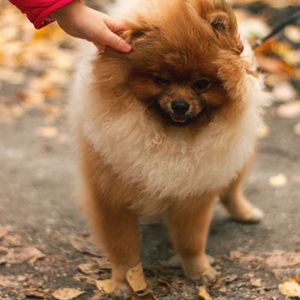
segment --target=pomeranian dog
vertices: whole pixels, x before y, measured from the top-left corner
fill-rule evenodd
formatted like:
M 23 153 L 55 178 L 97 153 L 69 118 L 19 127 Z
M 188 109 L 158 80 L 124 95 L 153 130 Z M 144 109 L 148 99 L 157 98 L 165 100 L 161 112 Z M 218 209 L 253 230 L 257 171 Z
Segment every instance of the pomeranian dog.
M 255 146 L 256 134 L 261 122 L 261 115 L 266 96 L 256 70 L 255 62 L 250 48 L 240 37 L 235 16 L 229 5 L 224 0 L 136 0 L 129 3 L 124 0 L 117 3 L 111 14 L 123 21 L 128 30 L 120 34 L 135 47 L 130 54 L 122 54 L 110 49 L 92 56 L 79 69 L 73 90 L 72 109 L 79 135 L 82 177 L 85 205 L 89 219 L 98 239 L 113 265 L 112 276 L 115 291 L 126 289 L 126 272 L 140 262 L 138 220 L 140 216 L 161 215 L 166 220 L 174 246 L 187 276 L 192 279 L 216 280 L 216 273 L 210 265 L 205 252 L 208 233 L 216 198 L 220 199 L 233 218 L 240 221 L 258 221 L 262 216 L 262 212 L 247 201 L 242 191 L 242 186 Z

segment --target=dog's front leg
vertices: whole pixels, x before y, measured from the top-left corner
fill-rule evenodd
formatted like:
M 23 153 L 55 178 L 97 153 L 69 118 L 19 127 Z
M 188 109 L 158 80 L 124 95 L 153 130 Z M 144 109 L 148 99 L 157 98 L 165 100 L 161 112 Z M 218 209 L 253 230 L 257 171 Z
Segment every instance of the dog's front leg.
M 167 217 L 167 221 L 169 225 L 172 239 L 176 250 L 181 260 L 185 272 L 188 277 L 194 280 L 200 279 L 206 282 L 211 282 L 216 281 L 217 273 L 210 265 L 205 252 L 209 228 L 211 221 L 215 202 L 213 196 L 208 196 L 197 200 L 178 202 L 168 210 Z
M 96 237 L 112 264 L 112 275 L 114 292 L 121 293 L 130 289 L 126 281 L 126 274 L 128 270 L 136 266 L 140 262 L 139 253 L 139 241 L 138 218 L 132 211 L 128 209 L 124 196 L 126 189 L 118 181 L 110 169 L 103 164 L 101 158 L 86 139 L 82 139 L 81 148 L 81 165 L 83 188 L 84 207 L 88 218 Z

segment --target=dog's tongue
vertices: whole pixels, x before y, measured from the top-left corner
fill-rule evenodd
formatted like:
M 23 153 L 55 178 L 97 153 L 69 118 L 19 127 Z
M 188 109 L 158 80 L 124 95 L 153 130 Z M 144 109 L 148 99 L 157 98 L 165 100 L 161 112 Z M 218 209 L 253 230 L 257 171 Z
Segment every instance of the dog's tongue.
M 174 114 L 170 115 L 171 119 L 175 122 L 180 123 L 185 123 L 187 119 L 188 118 L 184 115 L 177 115 Z

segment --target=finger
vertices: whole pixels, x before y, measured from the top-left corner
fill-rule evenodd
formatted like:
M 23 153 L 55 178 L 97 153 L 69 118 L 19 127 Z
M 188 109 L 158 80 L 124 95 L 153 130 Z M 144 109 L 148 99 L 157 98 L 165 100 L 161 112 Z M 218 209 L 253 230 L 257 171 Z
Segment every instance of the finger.
M 102 40 L 105 45 L 121 52 L 129 53 L 132 49 L 132 46 L 129 44 L 119 36 L 107 29 L 105 32 L 104 36 L 102 36 Z
M 121 23 L 112 19 L 108 16 L 105 15 L 105 22 L 107 26 L 112 32 L 116 33 L 121 32 L 126 30 L 126 27 Z

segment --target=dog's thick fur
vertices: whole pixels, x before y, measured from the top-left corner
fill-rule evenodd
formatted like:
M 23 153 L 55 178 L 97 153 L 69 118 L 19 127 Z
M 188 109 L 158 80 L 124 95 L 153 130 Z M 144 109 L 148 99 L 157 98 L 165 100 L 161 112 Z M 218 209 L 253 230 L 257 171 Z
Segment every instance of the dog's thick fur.
M 173 242 L 187 276 L 194 279 L 205 278 L 211 280 L 215 279 L 216 274 L 207 261 L 205 250 L 208 230 L 216 197 L 222 196 L 223 202 L 234 218 L 243 221 L 257 221 L 263 214 L 248 202 L 243 195 L 241 186 L 254 150 L 256 133 L 261 121 L 261 110 L 266 98 L 260 80 L 255 72 L 255 63 L 249 47 L 240 40 L 235 17 L 230 7 L 222 0 L 135 0 L 130 8 L 130 20 L 124 21 L 128 30 L 121 35 L 134 45 L 134 50 L 129 54 L 121 54 L 109 49 L 103 54 L 92 56 L 91 62 L 85 62 L 79 70 L 74 86 L 71 104 L 80 139 L 81 158 L 84 198 L 89 220 L 113 265 L 113 282 L 116 290 L 125 288 L 125 272 L 139 262 L 139 248 L 138 219 L 140 215 L 163 215 L 169 226 Z M 179 98 L 189 102 L 191 119 L 182 127 L 170 120 L 170 101 Z M 210 87 L 203 91 L 195 91 L 193 84 L 199 78 L 209 78 Z M 117 18 L 120 11 L 126 16 L 124 2 L 120 1 L 112 14 Z M 158 83 L 154 80 L 158 75 L 168 79 Z

